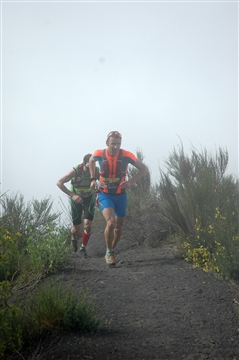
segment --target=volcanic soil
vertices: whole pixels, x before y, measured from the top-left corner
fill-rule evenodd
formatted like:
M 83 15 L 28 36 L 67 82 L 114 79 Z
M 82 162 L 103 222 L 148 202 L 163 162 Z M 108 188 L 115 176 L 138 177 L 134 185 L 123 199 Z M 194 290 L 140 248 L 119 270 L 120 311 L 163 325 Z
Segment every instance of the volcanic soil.
M 239 360 L 239 285 L 225 280 L 219 280 L 214 276 L 204 272 L 200 269 L 194 269 L 186 262 L 178 257 L 173 244 L 162 243 L 157 248 L 150 248 L 136 241 L 130 241 L 123 235 L 118 245 L 116 254 L 117 266 L 113 268 L 107 266 L 104 259 L 105 249 L 103 230 L 93 234 L 87 247 L 88 259 L 82 259 L 77 252 L 72 254 L 70 264 L 61 272 L 53 276 L 54 281 L 68 286 L 70 282 L 76 290 L 88 288 L 95 304 L 95 314 L 102 318 L 98 332 L 91 334 L 65 333 L 50 335 L 41 341 L 30 354 L 21 354 L 21 359 L 55 360 L 75 360 L 79 359 L 110 360 L 198 360 L 202 359 L 225 360 Z

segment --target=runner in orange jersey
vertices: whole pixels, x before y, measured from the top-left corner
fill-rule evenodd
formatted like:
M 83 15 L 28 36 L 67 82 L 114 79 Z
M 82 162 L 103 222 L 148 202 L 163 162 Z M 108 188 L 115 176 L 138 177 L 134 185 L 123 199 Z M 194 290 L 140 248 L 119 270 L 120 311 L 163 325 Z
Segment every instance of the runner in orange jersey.
M 127 200 L 127 195 L 126 191 L 132 184 L 136 182 L 147 173 L 148 169 L 134 154 L 121 148 L 122 135 L 117 131 L 111 131 L 107 136 L 106 142 L 107 148 L 103 150 L 98 150 L 94 151 L 89 161 L 90 174 L 91 178 L 91 188 L 95 189 L 96 185 L 95 170 L 95 162 L 98 161 L 99 167 L 98 202 L 106 223 L 106 225 L 104 233 L 106 245 L 106 249 L 105 260 L 108 265 L 115 265 L 115 248 L 120 239 L 122 228 L 126 214 Z M 129 163 L 134 166 L 139 170 L 135 176 L 128 180 L 126 178 Z

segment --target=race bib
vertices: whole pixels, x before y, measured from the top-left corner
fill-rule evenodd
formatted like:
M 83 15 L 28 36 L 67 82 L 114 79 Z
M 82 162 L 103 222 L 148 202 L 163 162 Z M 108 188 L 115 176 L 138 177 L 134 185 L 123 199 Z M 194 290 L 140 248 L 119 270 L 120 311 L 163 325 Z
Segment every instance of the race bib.
M 103 187 L 108 189 L 117 188 L 119 186 L 120 182 L 120 178 L 103 178 L 104 184 L 103 182 Z

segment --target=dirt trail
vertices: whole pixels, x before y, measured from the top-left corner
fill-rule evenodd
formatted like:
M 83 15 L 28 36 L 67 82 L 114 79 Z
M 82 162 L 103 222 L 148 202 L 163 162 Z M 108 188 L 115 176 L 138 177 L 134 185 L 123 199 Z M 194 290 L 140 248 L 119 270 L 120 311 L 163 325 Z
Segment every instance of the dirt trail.
M 92 335 L 66 334 L 48 337 L 35 352 L 34 359 L 45 360 L 53 359 L 62 360 L 88 359 L 101 360 L 179 360 L 183 359 L 192 360 L 206 359 L 223 360 L 239 360 L 239 318 L 235 311 L 235 301 L 239 300 L 239 286 L 215 278 L 198 269 L 192 269 L 188 263 L 175 257 L 172 246 L 163 245 L 155 249 L 145 247 L 136 243 L 129 242 L 123 237 L 117 248 L 117 268 L 110 268 L 105 264 L 104 257 L 105 247 L 102 232 L 92 235 L 88 248 L 89 259 L 82 259 L 76 254 L 72 255 L 71 263 L 64 271 L 56 275 L 56 281 L 68 283 L 72 282 L 75 288 L 89 287 L 93 296 L 97 295 L 95 302 L 97 314 L 104 319 L 100 327 L 99 333 Z

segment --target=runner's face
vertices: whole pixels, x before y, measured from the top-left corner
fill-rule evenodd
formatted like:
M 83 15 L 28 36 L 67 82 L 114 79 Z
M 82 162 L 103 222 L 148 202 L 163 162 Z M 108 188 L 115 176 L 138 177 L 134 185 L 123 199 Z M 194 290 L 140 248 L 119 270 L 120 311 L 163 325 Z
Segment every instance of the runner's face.
M 108 147 L 108 152 L 112 155 L 114 155 L 118 153 L 120 149 L 121 145 L 121 138 L 110 137 L 107 141 L 106 143 Z

